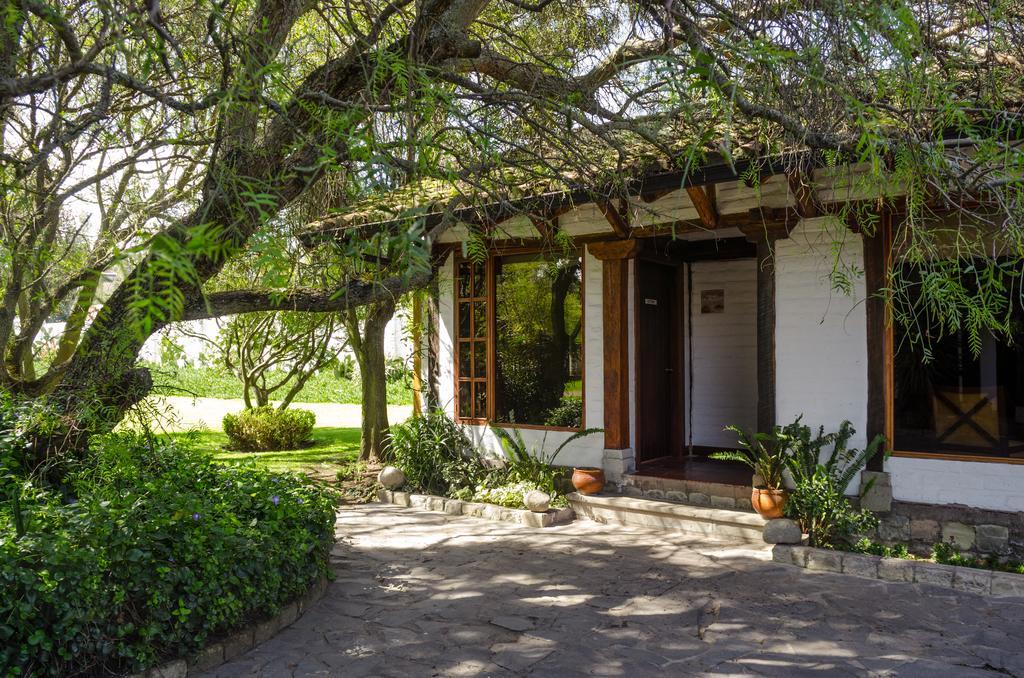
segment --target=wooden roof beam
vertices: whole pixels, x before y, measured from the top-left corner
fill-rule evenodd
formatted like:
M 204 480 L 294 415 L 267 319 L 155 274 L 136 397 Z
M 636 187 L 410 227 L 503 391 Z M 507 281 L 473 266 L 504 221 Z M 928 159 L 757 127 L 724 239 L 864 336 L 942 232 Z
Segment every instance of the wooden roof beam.
M 812 178 L 808 173 L 796 171 L 787 173 L 789 189 L 794 198 L 798 215 L 802 218 L 813 218 L 819 216 L 821 210 L 817 200 Z
M 624 239 L 628 238 L 630 234 L 630 227 L 628 221 L 628 214 L 625 200 L 621 200 L 618 208 L 610 202 L 598 202 L 597 206 L 608 221 L 617 237 Z
M 537 215 L 529 215 L 530 220 L 543 242 L 551 242 L 558 228 L 557 223 L 558 216 L 548 218 Z
M 715 190 L 712 184 L 707 187 L 691 186 L 685 189 L 690 199 L 697 211 L 701 221 L 705 228 L 710 229 L 714 229 L 718 228 L 720 220 L 716 204 Z

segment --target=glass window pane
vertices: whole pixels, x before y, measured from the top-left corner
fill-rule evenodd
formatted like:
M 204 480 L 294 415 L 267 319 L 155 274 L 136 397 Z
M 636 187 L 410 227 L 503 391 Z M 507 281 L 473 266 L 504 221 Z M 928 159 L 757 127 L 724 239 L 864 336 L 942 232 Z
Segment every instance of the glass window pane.
M 460 418 L 472 418 L 473 397 L 472 396 L 472 382 L 459 382 L 458 397 L 458 413 Z
M 463 262 L 459 264 L 458 277 L 458 297 L 467 297 L 471 296 L 471 265 L 467 262 Z
M 486 367 L 487 355 L 486 342 L 479 341 L 474 343 L 476 348 L 474 355 L 474 376 L 478 378 L 486 378 Z
M 463 302 L 459 304 L 458 316 L 459 314 L 459 338 L 467 338 L 471 336 L 471 304 L 468 302 Z
M 475 411 L 475 417 L 481 419 L 486 418 L 486 382 L 482 381 L 477 381 L 475 384 L 476 406 Z
M 471 372 L 472 366 L 472 342 L 466 341 L 459 341 L 459 377 L 464 378 L 474 376 Z
M 897 323 L 894 327 L 894 449 L 901 451 L 942 452 L 1024 458 L 1024 310 L 1019 302 L 1013 301 L 1011 315 L 1012 336 L 1009 341 L 986 332 L 981 335 L 981 344 L 973 346 L 967 330 L 950 333 L 931 328 L 927 351 L 918 338 L 920 331 L 908 332 Z
M 473 280 L 473 296 L 478 297 L 484 297 L 486 293 L 486 284 L 485 267 L 481 264 L 476 264 L 474 267 Z
M 579 253 L 564 254 L 534 254 L 510 256 L 495 260 L 495 281 L 496 363 L 492 366 L 495 382 L 495 419 L 500 422 L 579 428 L 582 423 L 582 268 Z
M 473 304 L 474 310 L 474 336 L 479 337 L 486 337 L 487 332 L 486 306 L 485 302 L 476 302 Z

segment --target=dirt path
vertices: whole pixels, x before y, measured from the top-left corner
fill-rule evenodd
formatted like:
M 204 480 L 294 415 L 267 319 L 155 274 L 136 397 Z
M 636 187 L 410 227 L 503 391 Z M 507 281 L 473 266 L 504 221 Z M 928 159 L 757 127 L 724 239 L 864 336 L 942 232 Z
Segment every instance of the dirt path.
M 148 399 L 158 413 L 156 420 L 165 430 L 174 431 L 187 430 L 193 428 L 221 430 L 223 415 L 241 410 L 244 406 L 241 399 L 195 398 L 184 396 L 162 396 Z M 316 415 L 318 427 L 332 427 L 355 428 L 361 425 L 361 406 L 356 404 L 313 403 L 295 403 L 293 407 L 310 410 Z M 388 406 L 389 422 L 394 423 L 403 421 L 411 415 L 412 410 L 411 406 Z

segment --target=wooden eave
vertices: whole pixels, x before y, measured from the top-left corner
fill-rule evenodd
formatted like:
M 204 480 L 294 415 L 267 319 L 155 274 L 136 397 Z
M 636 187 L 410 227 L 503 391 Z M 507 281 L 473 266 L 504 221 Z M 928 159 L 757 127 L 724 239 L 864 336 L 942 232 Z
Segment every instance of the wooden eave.
M 718 216 L 713 203 L 713 185 L 739 180 L 755 171 L 762 179 L 784 173 L 800 161 L 801 153 L 780 157 L 740 161 L 734 164 L 716 163 L 681 171 L 662 172 L 632 179 L 622 184 L 612 184 L 595 188 L 580 187 L 564 191 L 556 191 L 514 199 L 451 209 L 451 218 L 457 222 L 479 225 L 486 230 L 509 219 L 523 215 L 538 220 L 548 221 L 560 214 L 585 204 L 594 203 L 608 216 L 605 207 L 615 207 L 618 214 L 609 218 L 617 237 L 630 237 L 633 228 L 620 233 L 613 221 L 625 216 L 617 204 L 629 195 L 648 201 L 681 189 L 686 190 L 692 199 L 700 190 L 698 213 L 705 228 L 710 224 L 721 228 L 729 215 Z M 313 227 L 297 236 L 307 248 L 332 240 L 371 236 L 386 228 L 401 228 L 416 219 L 426 232 L 441 223 L 447 213 L 442 210 L 419 212 L 411 208 L 406 216 L 357 224 L 330 224 Z M 744 221 L 749 216 L 743 212 Z

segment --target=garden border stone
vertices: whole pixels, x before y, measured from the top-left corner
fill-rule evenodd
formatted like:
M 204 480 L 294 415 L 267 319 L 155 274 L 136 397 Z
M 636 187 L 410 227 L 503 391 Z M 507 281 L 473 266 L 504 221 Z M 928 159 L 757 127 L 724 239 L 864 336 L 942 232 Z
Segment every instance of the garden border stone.
M 537 513 L 524 509 L 515 509 L 484 503 L 464 501 L 450 498 L 381 489 L 378 493 L 378 501 L 382 503 L 446 513 L 453 516 L 465 516 L 501 522 L 509 522 L 537 528 L 543 528 L 571 523 L 576 517 L 572 508 L 550 509 L 543 513 Z
M 275 616 L 254 623 L 202 648 L 197 654 L 189 658 L 178 658 L 135 674 L 131 674 L 130 678 L 187 678 L 215 668 L 242 655 L 278 633 L 295 622 L 314 604 L 321 599 L 327 590 L 328 580 L 326 576 L 321 576 L 313 584 L 306 593 L 282 606 Z
M 777 544 L 772 549 L 773 561 L 810 570 L 845 574 L 892 582 L 926 584 L 993 597 L 1024 597 L 1024 575 L 1019 574 L 935 563 L 816 548 L 805 546 Z

